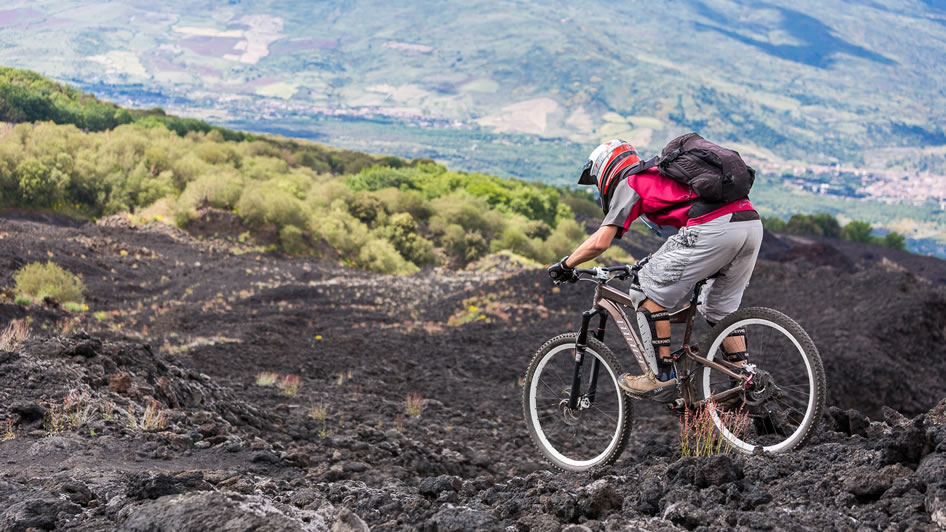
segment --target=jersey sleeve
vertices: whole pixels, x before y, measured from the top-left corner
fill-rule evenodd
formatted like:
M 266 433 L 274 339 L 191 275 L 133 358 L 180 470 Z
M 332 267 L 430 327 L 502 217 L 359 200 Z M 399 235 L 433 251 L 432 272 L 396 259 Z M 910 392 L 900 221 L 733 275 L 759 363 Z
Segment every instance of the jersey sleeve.
M 609 211 L 602 222 L 601 226 L 613 225 L 618 227 L 618 231 L 615 237 L 620 239 L 627 230 L 634 219 L 640 215 L 641 210 L 640 203 L 641 197 L 626 181 L 619 183 L 612 196 Z

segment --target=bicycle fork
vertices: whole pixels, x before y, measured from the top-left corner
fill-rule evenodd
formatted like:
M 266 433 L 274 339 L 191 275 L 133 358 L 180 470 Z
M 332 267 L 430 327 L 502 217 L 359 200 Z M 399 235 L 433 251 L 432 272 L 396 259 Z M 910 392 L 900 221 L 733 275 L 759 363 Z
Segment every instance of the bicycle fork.
M 568 408 L 573 410 L 578 407 L 581 396 L 581 387 L 583 362 L 587 348 L 587 340 L 590 321 L 595 314 L 599 315 L 599 323 L 598 328 L 594 336 L 598 341 L 603 341 L 607 319 L 607 314 L 599 309 L 592 309 L 583 313 L 581 326 L 575 348 L 575 365 L 568 404 Z M 587 395 L 588 405 L 581 405 L 586 408 L 595 402 L 597 381 L 599 372 L 599 362 L 598 358 L 593 358 L 591 368 L 591 376 Z

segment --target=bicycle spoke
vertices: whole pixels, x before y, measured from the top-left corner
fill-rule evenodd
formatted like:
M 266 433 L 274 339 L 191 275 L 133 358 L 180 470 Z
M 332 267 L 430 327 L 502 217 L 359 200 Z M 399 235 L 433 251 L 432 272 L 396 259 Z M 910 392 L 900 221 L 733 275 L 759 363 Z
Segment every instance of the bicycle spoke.
M 596 406 L 592 406 L 592 409 L 596 410 L 606 417 L 614 423 L 616 424 L 619 420 L 615 417 L 606 413 L 600 409 Z
M 606 458 L 616 450 L 623 449 L 623 445 L 614 447 L 623 432 L 618 423 L 622 418 L 622 409 L 626 403 L 614 380 L 618 373 L 606 361 L 589 349 L 580 384 L 586 393 L 591 389 L 591 383 L 595 380 L 595 401 L 586 409 L 567 410 L 562 408 L 562 400 L 569 398 L 575 369 L 573 339 L 569 339 L 569 343 L 554 349 L 534 372 L 531 378 L 542 383 L 532 382 L 525 392 L 533 394 L 530 400 L 531 415 L 527 410 L 527 419 L 532 419 L 532 427 L 540 436 L 539 449 L 548 450 L 559 464 L 577 468 L 583 463 L 592 464 L 597 460 Z M 597 376 L 589 369 L 594 365 L 598 366 Z M 588 400 L 586 395 L 579 400 Z

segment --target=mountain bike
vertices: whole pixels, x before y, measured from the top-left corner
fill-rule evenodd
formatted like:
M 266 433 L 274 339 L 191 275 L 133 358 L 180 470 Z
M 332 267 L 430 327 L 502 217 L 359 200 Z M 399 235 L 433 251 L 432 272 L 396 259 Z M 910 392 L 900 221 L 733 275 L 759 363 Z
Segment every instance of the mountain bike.
M 686 324 L 681 347 L 671 352 L 677 384 L 667 387 L 653 398 L 677 414 L 706 408 L 720 437 L 739 452 L 785 452 L 803 445 L 813 435 L 824 408 L 826 388 L 823 366 L 817 348 L 801 326 L 783 313 L 762 306 L 740 309 L 716 324 L 700 342 L 690 343 L 700 293 L 709 279 L 698 282 L 687 304 L 670 314 L 671 323 Z M 541 453 L 556 467 L 576 472 L 612 464 L 627 446 L 632 419 L 631 396 L 618 387 L 618 378 L 623 372 L 620 361 L 603 342 L 608 318 L 613 320 L 642 371 L 657 370 L 647 362 L 640 334 L 631 325 L 623 308 L 635 310 L 629 294 L 609 285 L 613 280 L 635 279 L 646 259 L 634 265 L 577 269 L 579 280 L 595 283 L 593 308 L 583 313 L 579 332 L 558 335 L 544 343 L 533 356 L 523 384 L 523 411 L 530 435 Z M 739 328 L 745 330 L 749 356 L 744 365 L 728 361 L 722 350 L 722 341 Z M 733 431 L 727 413 L 737 411 L 748 416 L 741 429 Z M 593 334 L 590 329 L 593 318 L 600 319 Z

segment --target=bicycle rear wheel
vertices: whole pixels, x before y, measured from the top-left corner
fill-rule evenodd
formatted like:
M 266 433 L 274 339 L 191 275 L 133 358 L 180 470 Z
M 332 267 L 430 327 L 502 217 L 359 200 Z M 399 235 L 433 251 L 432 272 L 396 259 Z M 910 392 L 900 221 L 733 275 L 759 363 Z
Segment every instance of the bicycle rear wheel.
M 721 404 L 712 401 L 713 395 L 733 388 L 735 384 L 729 376 L 707 366 L 698 370 L 697 375 L 703 398 L 707 400 L 707 408 L 720 435 L 740 451 L 752 453 L 758 446 L 767 452 L 785 452 L 803 445 L 814 433 L 824 409 L 826 389 L 824 370 L 817 348 L 804 330 L 792 319 L 778 311 L 760 307 L 751 307 L 735 312 L 716 325 L 700 346 L 700 353 L 709 360 L 723 359 L 722 341 L 733 331 L 742 328 L 746 330 L 750 367 L 756 368 L 752 380 L 736 401 L 731 400 Z
M 583 471 L 613 463 L 625 448 L 628 439 L 631 414 L 631 404 L 617 384 L 617 377 L 623 373 L 619 361 L 602 342 L 590 337 L 582 366 L 581 396 L 576 409 L 567 408 L 575 366 L 575 345 L 578 334 L 570 333 L 553 338 L 540 347 L 529 365 L 523 388 L 523 412 L 532 440 L 547 460 L 560 469 L 572 471 Z M 594 396 L 589 395 L 594 382 Z

